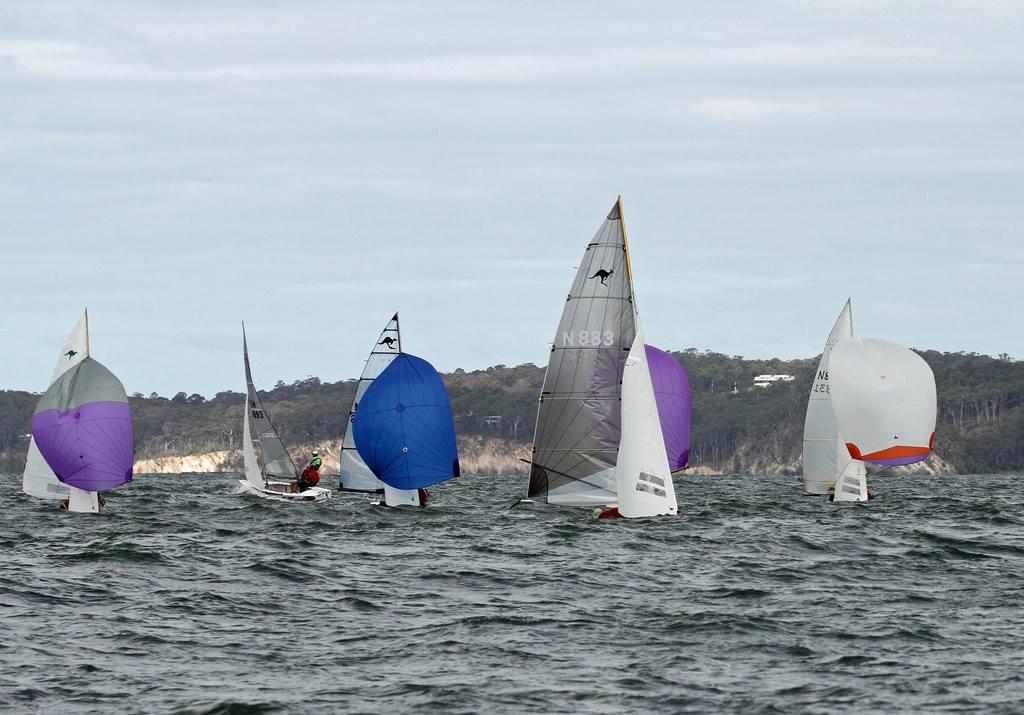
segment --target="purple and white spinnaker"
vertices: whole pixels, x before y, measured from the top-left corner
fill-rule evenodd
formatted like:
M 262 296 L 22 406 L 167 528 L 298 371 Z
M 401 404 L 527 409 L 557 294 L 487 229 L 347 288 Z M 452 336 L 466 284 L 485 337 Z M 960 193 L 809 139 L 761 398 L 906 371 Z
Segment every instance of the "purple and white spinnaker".
M 71 487 L 90 492 L 98 492 L 114 488 L 131 480 L 134 460 L 134 436 L 131 412 L 123 385 L 106 367 L 91 357 L 87 357 L 59 377 L 41 397 L 32 419 L 32 435 L 41 454 L 58 479 Z

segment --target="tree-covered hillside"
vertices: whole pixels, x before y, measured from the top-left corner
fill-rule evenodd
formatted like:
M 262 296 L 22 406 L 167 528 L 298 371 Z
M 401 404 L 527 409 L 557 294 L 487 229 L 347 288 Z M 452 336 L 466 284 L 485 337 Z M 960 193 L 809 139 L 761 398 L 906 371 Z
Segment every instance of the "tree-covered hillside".
M 806 399 L 817 360 L 755 360 L 692 349 L 675 354 L 689 373 L 694 400 L 694 441 L 691 462 L 727 471 L 744 473 L 789 472 L 798 470 Z M 1024 362 L 973 354 L 922 351 L 935 373 L 940 398 L 936 451 L 960 472 L 1024 471 Z M 224 391 L 211 398 L 182 392 L 172 397 L 134 395 L 131 400 L 136 426 L 137 454 L 141 458 L 202 453 L 239 447 L 242 394 Z M 471 372 L 459 370 L 445 376 L 460 435 L 496 437 L 518 443 L 532 440 L 543 370 L 531 364 L 513 367 L 499 366 Z M 279 383 L 262 397 L 286 443 L 314 443 L 341 437 L 356 380 L 328 383 L 313 378 L 287 385 Z M 19 390 L 0 392 L 0 466 L 6 471 L 19 471 L 23 462 L 30 422 L 37 396 Z M 765 373 L 795 375 L 795 380 L 764 388 L 752 388 L 754 376 Z

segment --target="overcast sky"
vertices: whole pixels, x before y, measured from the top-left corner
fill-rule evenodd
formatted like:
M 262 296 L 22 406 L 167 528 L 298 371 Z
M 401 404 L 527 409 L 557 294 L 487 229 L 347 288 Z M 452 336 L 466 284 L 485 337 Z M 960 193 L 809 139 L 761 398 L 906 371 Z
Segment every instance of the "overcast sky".
M 0 344 L 0 387 L 43 390 L 60 344 L 85 304 L 90 308 L 93 354 L 121 377 L 130 393 L 243 389 L 240 320 L 246 320 L 255 378 L 264 387 L 313 375 L 332 381 L 355 376 L 389 315 L 401 310 L 404 347 L 446 370 L 545 361 L 575 266 L 618 193 L 623 196 L 640 313 L 648 341 L 666 349 L 704 348 L 751 357 L 816 355 L 847 296 L 853 296 L 855 333 L 924 348 L 1024 355 L 1024 3 L 1011 1 L 685 2 L 633 4 L 594 2 L 50 2 L 0 3 Z

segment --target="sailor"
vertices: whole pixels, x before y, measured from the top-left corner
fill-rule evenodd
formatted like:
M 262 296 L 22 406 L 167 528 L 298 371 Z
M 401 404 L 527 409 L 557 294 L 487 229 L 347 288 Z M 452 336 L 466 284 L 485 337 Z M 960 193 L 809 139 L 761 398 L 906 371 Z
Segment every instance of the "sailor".
M 319 470 L 322 465 L 322 461 L 317 450 L 313 450 L 311 459 L 308 464 L 303 470 L 298 481 L 295 486 L 295 491 L 302 492 L 307 490 L 312 487 L 317 486 L 320 480 Z
M 422 507 L 426 506 L 429 499 L 429 491 L 425 488 L 420 488 L 417 490 L 418 494 L 419 505 Z
M 322 465 L 322 461 L 319 455 L 318 450 L 312 450 L 312 457 L 307 466 L 310 470 L 319 472 Z

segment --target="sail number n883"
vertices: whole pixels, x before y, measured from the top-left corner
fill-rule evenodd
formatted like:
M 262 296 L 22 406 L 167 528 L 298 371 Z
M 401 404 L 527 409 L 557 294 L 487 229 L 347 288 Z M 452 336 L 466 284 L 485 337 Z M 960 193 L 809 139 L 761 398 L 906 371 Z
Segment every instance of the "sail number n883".
M 615 337 L 613 331 L 564 331 L 562 335 L 562 341 L 563 347 L 612 347 L 615 343 Z

